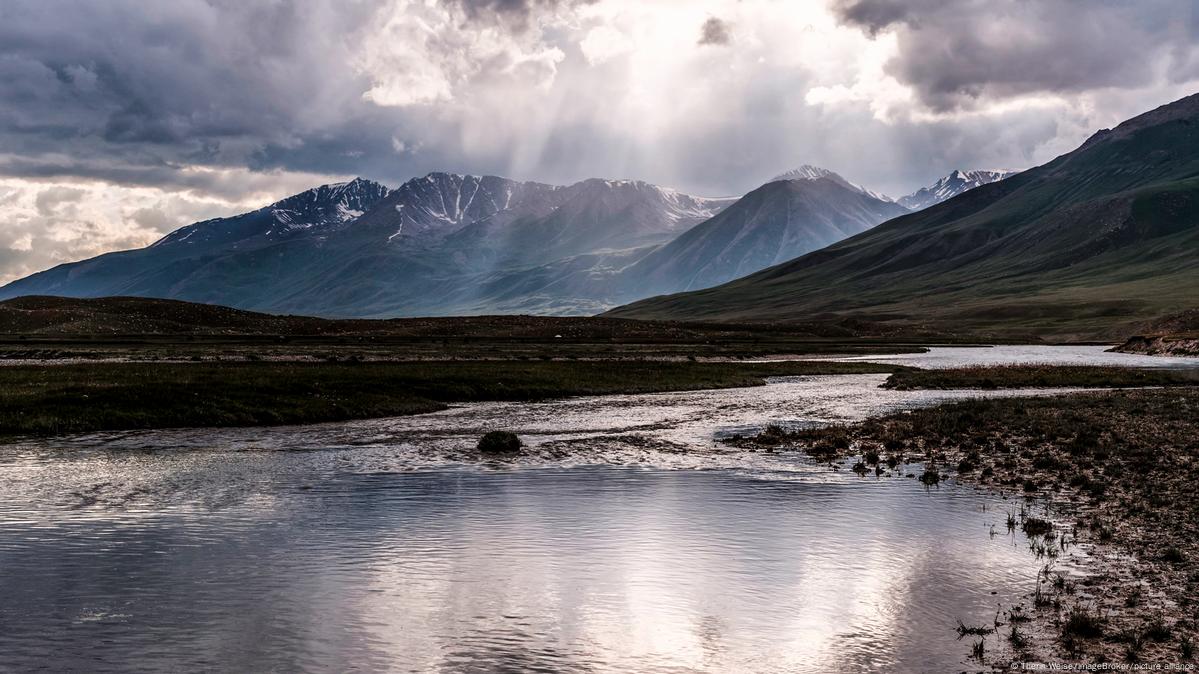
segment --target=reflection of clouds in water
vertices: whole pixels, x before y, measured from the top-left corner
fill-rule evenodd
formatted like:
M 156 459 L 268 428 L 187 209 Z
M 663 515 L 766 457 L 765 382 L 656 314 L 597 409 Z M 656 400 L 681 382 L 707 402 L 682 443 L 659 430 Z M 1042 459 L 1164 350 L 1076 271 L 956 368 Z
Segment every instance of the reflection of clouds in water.
M 15 662 L 32 661 L 29 646 L 55 634 L 60 664 L 106 656 L 109 662 L 183 668 L 205 662 L 229 669 L 311 669 L 344 668 L 476 671 L 507 669 L 669 671 L 825 671 L 828 664 L 932 662 L 935 670 L 958 662 L 951 614 L 984 621 L 993 609 L 992 588 L 1006 601 L 1031 588 L 1037 562 L 1023 548 L 987 536 L 979 496 L 950 486 L 927 492 L 910 480 L 862 478 L 840 472 L 811 483 L 792 471 L 785 482 L 738 472 L 581 468 L 496 471 L 464 470 L 382 475 L 340 473 L 309 490 L 283 489 L 275 502 L 253 498 L 197 516 L 182 503 L 151 508 L 153 515 L 128 521 L 105 509 L 79 519 L 71 512 L 36 531 L 0 523 L 0 556 L 7 570 L 0 587 L 24 628 L 0 635 L 0 648 L 23 638 Z M 131 616 L 122 622 L 89 622 L 86 631 L 66 630 L 42 600 L 50 595 L 82 606 Z M 6 493 L 0 499 L 5 511 L 44 505 L 14 502 Z M 65 587 L 89 587 L 87 597 L 62 592 Z M 274 452 L 262 455 L 285 462 L 298 456 Z M 37 582 L 16 582 L 35 569 Z

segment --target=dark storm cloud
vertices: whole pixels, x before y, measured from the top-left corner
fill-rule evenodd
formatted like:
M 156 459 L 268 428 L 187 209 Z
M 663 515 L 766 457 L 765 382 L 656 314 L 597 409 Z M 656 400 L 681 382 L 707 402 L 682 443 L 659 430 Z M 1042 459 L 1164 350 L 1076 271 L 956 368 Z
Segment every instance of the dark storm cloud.
M 249 155 L 271 145 L 298 147 L 330 119 L 353 124 L 367 108 L 357 96 L 366 85 L 348 66 L 344 36 L 371 18 L 363 3 L 346 3 L 334 12 L 312 12 L 317 3 L 244 3 L 177 0 L 170 3 L 40 1 L 16 1 L 0 7 L 0 156 L 0 164 L 8 175 L 76 175 L 122 182 L 171 184 L 179 165 L 244 166 Z
M 446 68 L 451 96 L 406 106 L 373 104 L 362 96 L 379 84 L 357 67 L 360 47 L 388 23 L 387 2 L 184 0 L 154 3 L 125 0 L 8 0 L 0 4 L 0 175 L 45 179 L 83 178 L 135 186 L 157 186 L 232 199 L 247 192 L 234 178 L 193 167 L 366 176 L 393 184 L 431 170 L 495 173 L 559 182 L 595 175 L 642 178 L 715 194 L 736 192 L 795 163 L 828 163 L 863 182 L 912 185 L 951 160 L 967 168 L 992 160 L 1025 165 L 1055 131 L 1053 113 L 1037 111 L 979 121 L 881 123 L 863 109 L 823 108 L 802 102 L 816 77 L 769 53 L 750 53 L 755 24 L 731 9 L 744 50 L 688 49 L 688 57 L 719 59 L 721 67 L 740 59 L 736 73 L 706 65 L 690 73 L 688 90 L 710 87 L 720 93 L 653 107 L 655 137 L 638 137 L 639 120 L 613 124 L 609 106 L 628 98 L 630 86 L 612 65 L 591 67 L 577 52 L 589 24 L 573 35 L 568 28 L 520 53 L 498 51 L 468 62 L 477 43 L 453 40 L 460 28 L 481 24 L 502 37 L 536 32 L 540 19 L 591 0 L 441 0 L 454 14 L 453 23 L 410 62 Z M 1094 87 L 1137 87 L 1156 81 L 1149 71 L 1159 65 L 1174 83 L 1199 78 L 1195 13 L 1189 0 L 1133 2 L 933 0 L 841 0 L 835 5 L 840 20 L 869 32 L 896 31 L 900 50 L 887 69 L 936 110 L 966 107 L 1023 93 L 1084 91 Z M 713 46 L 730 42 L 729 22 L 697 12 L 683 39 Z M 475 98 L 454 88 L 472 77 L 484 82 Z M 405 35 L 381 40 L 396 49 L 410 48 Z M 785 14 L 770 6 L 772 26 L 787 26 Z M 532 58 L 548 47 L 560 50 L 561 59 Z M 542 73 L 557 68 L 551 94 Z M 897 156 L 887 164 L 874 159 L 889 151 Z M 1133 101 L 1120 109 L 1135 112 L 1146 106 Z M 1006 155 L 992 137 L 1012 142 Z
M 701 27 L 701 35 L 698 41 L 699 45 L 725 45 L 729 44 L 731 37 L 730 29 L 727 23 L 716 17 L 709 17 Z
M 383 0 L 357 2 L 193 0 L 152 3 L 125 0 L 97 3 L 86 0 L 16 0 L 0 4 L 0 174 L 29 178 L 76 177 L 140 186 L 165 186 L 223 195 L 234 188 L 213 177 L 180 172 L 186 166 L 298 171 L 340 175 L 360 174 L 395 183 L 428 170 L 501 171 L 504 164 L 454 144 L 460 134 L 451 113 L 430 106 L 406 108 L 378 106 L 362 97 L 374 84 L 357 66 L 366 35 L 384 25 L 394 6 Z M 595 0 L 444 0 L 442 5 L 467 27 L 481 25 L 504 36 L 528 33 L 539 14 L 563 11 Z M 544 65 L 492 54 L 483 66 L 509 77 Z M 428 58 L 463 58 L 463 45 L 439 36 L 430 41 Z M 396 137 L 422 149 L 419 154 L 396 152 Z
M 980 101 L 1046 92 L 1058 94 L 1099 88 L 1141 86 L 1155 79 L 1155 69 L 1162 67 L 1180 72 L 1179 81 L 1194 75 L 1185 71 L 1193 61 L 1199 33 L 1196 4 L 1190 0 L 1060 0 L 1041 2 L 1002 0 L 840 0 L 833 6 L 840 19 L 873 35 L 885 30 L 896 31 L 900 53 L 887 66 L 887 72 L 915 89 L 923 102 L 937 111 L 971 106 Z
M 859 26 L 874 34 L 908 18 L 919 0 L 837 0 L 834 4 L 834 9 L 842 20 Z M 922 3 L 932 10 L 940 9 L 950 3 L 939 0 L 932 0 Z

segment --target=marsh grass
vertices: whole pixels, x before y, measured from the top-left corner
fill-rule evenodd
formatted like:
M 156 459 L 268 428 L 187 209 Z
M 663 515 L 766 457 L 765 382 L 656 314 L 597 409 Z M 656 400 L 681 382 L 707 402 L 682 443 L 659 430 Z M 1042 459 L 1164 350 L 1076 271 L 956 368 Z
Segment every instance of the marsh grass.
M 528 401 L 578 395 L 658 392 L 762 385 L 769 376 L 876 372 L 892 368 L 862 363 L 806 362 L 740 363 L 549 361 L 423 361 L 419 362 L 275 362 L 115 363 L 47 366 L 14 366 L 0 368 L 0 434 L 48 434 L 131 429 L 295 424 L 414 414 L 443 409 L 447 403 L 477 401 Z
M 1053 526 L 1049 521 L 1034 517 L 1026 517 L 1022 525 L 1022 529 L 1028 537 L 1040 536 L 1044 536 L 1053 531 Z
M 1062 636 L 1086 639 L 1094 639 L 1104 635 L 1104 620 L 1098 615 L 1077 606 L 1068 615 L 1062 626 Z
M 959 618 L 957 621 L 956 631 L 959 639 L 968 636 L 982 636 L 991 634 L 995 632 L 995 628 L 986 626 L 968 626 Z

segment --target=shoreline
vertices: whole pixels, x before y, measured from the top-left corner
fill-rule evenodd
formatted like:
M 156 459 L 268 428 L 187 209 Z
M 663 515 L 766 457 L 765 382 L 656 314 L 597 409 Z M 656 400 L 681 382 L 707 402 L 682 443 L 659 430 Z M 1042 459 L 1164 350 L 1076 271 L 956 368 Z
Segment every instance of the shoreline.
M 789 432 L 774 427 L 755 437 L 730 440 L 729 444 L 751 450 L 797 449 L 822 462 L 851 460 L 856 471 L 917 479 L 931 488 L 948 479 L 1007 498 L 1050 507 L 1058 524 L 1047 526 L 1022 508 L 1020 520 L 1007 522 L 1039 537 L 1032 551 L 1048 561 L 1037 592 L 1023 608 L 1007 607 L 994 624 L 964 633 L 984 643 L 982 664 L 1005 669 L 1018 662 L 1089 664 L 1106 663 L 1191 664 L 1198 638 L 1199 598 L 1199 503 L 1194 496 L 1199 467 L 1199 388 L 1167 389 L 1082 392 L 1044 398 L 1016 398 L 959 402 L 875 418 L 853 424 Z M 1059 573 L 1051 562 L 1068 547 L 1082 544 L 1090 549 L 1086 578 L 1072 579 Z M 1143 438 L 1139 442 L 1111 432 L 1129 426 Z M 908 463 L 923 463 L 922 475 L 906 472 Z M 1071 435 L 1050 434 L 1072 427 Z

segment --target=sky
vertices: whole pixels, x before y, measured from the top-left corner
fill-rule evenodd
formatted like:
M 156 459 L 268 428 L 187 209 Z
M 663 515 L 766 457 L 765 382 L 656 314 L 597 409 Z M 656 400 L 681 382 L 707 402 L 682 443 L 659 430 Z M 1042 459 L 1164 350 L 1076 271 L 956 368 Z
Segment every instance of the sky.
M 245 212 L 313 186 L 363 176 L 393 186 L 431 171 L 490 174 L 559 184 L 590 177 L 640 179 L 704 196 L 738 195 L 801 163 L 823 166 L 876 191 L 900 197 L 957 168 L 1029 168 L 1072 149 L 1097 130 L 1199 90 L 1199 3 L 1187 0 L 262 0 L 4 0 L 0 5 L 0 282 L 108 251 L 142 246 L 187 223 Z

